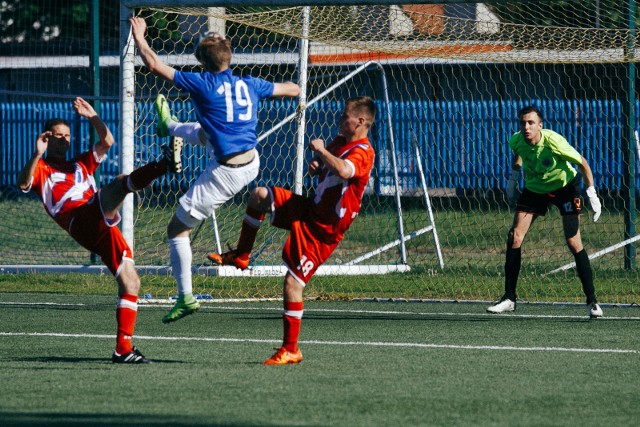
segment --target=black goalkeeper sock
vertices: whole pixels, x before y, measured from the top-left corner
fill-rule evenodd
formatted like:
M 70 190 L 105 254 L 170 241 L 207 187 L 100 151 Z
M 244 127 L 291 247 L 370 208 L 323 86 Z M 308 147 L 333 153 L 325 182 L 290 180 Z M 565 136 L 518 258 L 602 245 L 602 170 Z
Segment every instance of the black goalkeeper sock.
M 578 275 L 582 284 L 583 291 L 586 296 L 587 304 L 594 303 L 596 302 L 595 290 L 593 282 L 593 276 L 589 258 L 585 248 L 581 251 L 573 255 L 576 263 L 576 267 Z
M 508 246 L 506 251 L 505 272 L 505 293 L 503 298 L 509 299 L 512 301 L 516 301 L 516 290 L 517 282 L 521 266 L 521 248 L 512 248 Z

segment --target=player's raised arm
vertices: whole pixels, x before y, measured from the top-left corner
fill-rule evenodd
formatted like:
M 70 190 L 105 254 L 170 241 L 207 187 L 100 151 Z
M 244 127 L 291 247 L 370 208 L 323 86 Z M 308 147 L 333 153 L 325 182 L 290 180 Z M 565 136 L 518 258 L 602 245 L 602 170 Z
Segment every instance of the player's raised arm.
M 92 106 L 85 100 L 83 98 L 77 97 L 73 103 L 74 110 L 81 116 L 88 119 L 96 130 L 99 140 L 95 147 L 96 154 L 100 157 L 104 156 L 110 148 L 115 142 L 114 138 L 110 130 L 98 115 Z
M 286 82 L 282 83 L 275 83 L 273 92 L 272 97 L 295 97 L 299 95 L 301 91 L 300 87 L 296 83 L 290 82 Z
M 47 149 L 48 145 L 48 138 L 52 135 L 51 131 L 46 131 L 39 135 L 36 141 L 36 149 L 25 165 L 18 174 L 17 181 L 17 186 L 24 191 L 28 191 L 31 186 L 32 178 L 39 160 L 43 156 Z
M 325 148 L 324 141 L 320 139 L 314 139 L 309 143 L 309 147 L 315 154 L 316 161 L 319 160 L 328 167 L 328 169 L 336 175 L 343 179 L 348 179 L 352 178 L 354 174 L 354 170 L 352 165 L 344 160 L 332 154 Z M 312 173 L 311 168 L 310 171 Z
M 130 19 L 132 34 L 140 56 L 150 72 L 168 81 L 173 82 L 174 80 L 175 69 L 168 65 L 162 62 L 158 56 L 149 45 L 145 39 L 145 35 L 147 27 L 146 21 L 140 17 L 132 17 Z

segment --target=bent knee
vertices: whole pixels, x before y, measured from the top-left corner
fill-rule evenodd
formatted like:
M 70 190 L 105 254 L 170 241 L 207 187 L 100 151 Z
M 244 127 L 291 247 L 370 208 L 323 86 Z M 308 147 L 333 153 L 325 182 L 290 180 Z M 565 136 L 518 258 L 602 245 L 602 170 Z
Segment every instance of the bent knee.
M 248 204 L 251 208 L 260 210 L 266 212 L 268 209 L 271 202 L 270 198 L 270 194 L 268 188 L 264 187 L 257 187 L 252 190 Z

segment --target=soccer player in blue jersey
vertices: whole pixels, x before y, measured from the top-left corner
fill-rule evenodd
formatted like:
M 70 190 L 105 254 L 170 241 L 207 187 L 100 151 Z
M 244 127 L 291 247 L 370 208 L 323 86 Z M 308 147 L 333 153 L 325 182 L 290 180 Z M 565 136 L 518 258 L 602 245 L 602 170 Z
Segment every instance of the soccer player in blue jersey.
M 179 200 L 179 206 L 169 223 L 167 230 L 170 248 L 170 259 L 179 294 L 176 304 L 163 319 L 164 323 L 173 322 L 197 310 L 200 306 L 192 293 L 192 254 L 189 237 L 192 230 L 203 220 L 211 216 L 215 209 L 233 197 L 258 176 L 260 161 L 256 150 L 257 138 L 256 132 L 258 103 L 264 97 L 296 97 L 300 92 L 298 85 L 292 82 L 274 83 L 259 78 L 235 76 L 230 69 L 231 43 L 219 34 L 205 36 L 196 47 L 195 56 L 204 69 L 204 72 L 182 72 L 162 62 L 145 39 L 147 25 L 143 18 L 135 17 L 130 19 L 132 34 L 141 57 L 150 72 L 172 83 L 178 88 L 189 93 L 194 103 L 198 120 L 198 124 L 181 124 L 171 119 L 171 113 L 164 97 L 159 96 L 155 103 L 160 117 L 158 128 L 159 136 L 182 136 L 186 143 L 204 144 L 211 156 L 206 169 Z
M 580 189 L 583 178 L 587 187 L 586 193 L 589 199 L 593 213 L 593 222 L 597 221 L 601 213 L 601 203 L 596 193 L 592 171 L 585 158 L 568 143 L 566 139 L 557 133 L 543 128 L 542 114 L 536 107 L 528 106 L 518 112 L 519 130 L 509 139 L 509 146 L 513 152 L 513 169 L 507 188 L 507 195 L 510 201 L 517 199 L 516 211 L 513 225 L 508 234 L 505 268 L 505 293 L 498 303 L 486 309 L 491 313 L 500 313 L 514 311 L 516 306 L 516 286 L 521 264 L 521 246 L 532 224 L 537 217 L 545 215 L 550 204 L 556 205 L 560 210 L 566 242 L 575 259 L 577 272 L 585 294 L 589 316 L 593 318 L 602 317 L 603 313 L 596 299 L 590 262 L 581 240 L 580 227 L 581 204 Z M 517 197 L 517 189 L 521 167 L 525 174 L 525 187 L 521 194 Z

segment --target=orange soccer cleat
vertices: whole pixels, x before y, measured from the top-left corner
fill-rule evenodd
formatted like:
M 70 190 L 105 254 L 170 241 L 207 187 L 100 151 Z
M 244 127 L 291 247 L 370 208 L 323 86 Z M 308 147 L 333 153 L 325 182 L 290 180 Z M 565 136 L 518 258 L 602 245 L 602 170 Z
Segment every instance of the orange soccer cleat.
M 207 258 L 214 263 L 218 265 L 229 265 L 234 266 L 239 269 L 244 270 L 248 268 L 250 261 L 248 257 L 246 259 L 238 256 L 237 254 L 237 250 L 228 250 L 230 251 L 220 254 L 214 252 L 207 255 Z
M 277 365 L 292 364 L 301 362 L 303 358 L 301 353 L 299 349 L 294 352 L 289 352 L 282 346 L 272 357 L 268 359 L 263 362 L 264 365 Z

